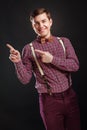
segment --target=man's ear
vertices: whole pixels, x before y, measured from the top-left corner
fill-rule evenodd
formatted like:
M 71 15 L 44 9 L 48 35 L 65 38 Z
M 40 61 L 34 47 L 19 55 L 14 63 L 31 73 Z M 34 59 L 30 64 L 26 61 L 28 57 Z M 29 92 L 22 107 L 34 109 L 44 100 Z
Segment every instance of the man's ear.
M 53 22 L 52 18 L 51 20 L 50 18 L 50 24 L 52 27 Z
M 32 27 L 35 32 L 36 32 L 35 26 L 34 25 L 36 24 L 32 23 Z
M 34 24 L 32 22 L 32 27 L 34 30 Z

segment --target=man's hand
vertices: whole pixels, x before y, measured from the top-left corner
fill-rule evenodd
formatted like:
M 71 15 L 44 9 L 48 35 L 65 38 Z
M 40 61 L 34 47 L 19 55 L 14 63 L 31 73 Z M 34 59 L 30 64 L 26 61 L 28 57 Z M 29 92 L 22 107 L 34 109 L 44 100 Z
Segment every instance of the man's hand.
M 38 52 L 41 57 L 42 61 L 42 62 L 47 63 L 51 63 L 53 58 L 53 55 L 46 51 L 43 51 L 35 49 L 35 51 L 37 54 Z
M 21 56 L 19 51 L 14 49 L 10 44 L 6 44 L 6 45 L 10 50 L 10 54 L 9 59 L 14 63 L 16 63 L 20 61 L 21 60 Z

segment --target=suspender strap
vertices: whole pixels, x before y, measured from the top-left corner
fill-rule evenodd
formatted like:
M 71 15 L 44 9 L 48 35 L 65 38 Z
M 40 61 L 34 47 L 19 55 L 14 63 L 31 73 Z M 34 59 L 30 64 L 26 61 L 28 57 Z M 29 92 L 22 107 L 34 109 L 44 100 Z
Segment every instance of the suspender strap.
M 43 80 L 44 80 L 45 86 L 47 89 L 48 94 L 51 95 L 52 95 L 51 88 L 48 84 L 47 80 L 46 79 L 43 71 L 38 61 L 35 53 L 34 48 L 32 44 L 33 43 L 28 44 L 30 45 L 33 56 L 35 61 L 40 73 Z
M 61 38 L 59 37 L 57 37 L 57 38 L 62 46 L 64 51 L 64 55 L 65 53 L 65 47 L 63 42 Z
M 40 72 L 41 76 L 45 75 L 44 74 L 44 73 L 38 61 L 35 53 L 34 48 L 31 42 L 30 45 L 34 59 Z

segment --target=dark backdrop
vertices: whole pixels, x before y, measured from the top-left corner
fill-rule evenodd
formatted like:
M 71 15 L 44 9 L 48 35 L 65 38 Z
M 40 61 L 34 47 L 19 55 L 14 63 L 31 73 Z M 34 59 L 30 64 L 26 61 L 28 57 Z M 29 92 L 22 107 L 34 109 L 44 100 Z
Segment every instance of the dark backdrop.
M 9 51 L 7 47 L 6 48 L 6 43 L 10 42 L 9 43 L 21 52 L 25 44 L 32 41 L 36 36 L 34 32 L 31 27 L 31 24 L 28 17 L 31 10 L 38 7 L 45 7 L 49 9 L 52 13 L 53 20 L 54 20 L 52 29 L 52 33 L 57 36 L 63 36 L 67 37 L 71 40 L 72 44 L 75 49 L 79 59 L 80 63 L 80 67 L 79 71 L 74 74 L 72 74 L 73 83 L 73 87 L 77 93 L 79 98 L 79 103 L 81 115 L 81 124 L 82 130 L 86 130 L 87 129 L 86 122 L 87 124 L 86 117 L 87 102 L 86 100 L 87 96 L 86 92 L 87 88 L 86 81 L 86 74 L 87 60 L 86 55 L 87 57 L 86 51 L 87 53 L 86 26 L 86 5 L 87 4 L 82 1 L 66 1 L 62 0 L 58 1 L 50 0 L 17 0 L 1 0 L 0 3 L 0 130 L 45 130 L 42 120 L 39 113 L 38 95 L 36 89 L 34 88 L 35 82 L 35 80 L 33 76 L 30 82 L 30 83 L 26 85 L 22 85 L 17 78 L 13 64 L 9 59 Z

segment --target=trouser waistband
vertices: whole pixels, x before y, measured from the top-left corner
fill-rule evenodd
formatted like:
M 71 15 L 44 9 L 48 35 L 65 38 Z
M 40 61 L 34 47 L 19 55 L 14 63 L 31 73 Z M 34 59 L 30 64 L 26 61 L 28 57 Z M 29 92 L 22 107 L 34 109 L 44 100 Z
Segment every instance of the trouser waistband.
M 62 92 L 58 93 L 52 93 L 51 97 L 52 96 L 57 97 L 63 97 L 69 94 L 69 93 L 72 89 L 72 87 L 69 87 L 68 89 Z M 39 95 L 45 96 L 46 95 L 50 95 L 47 93 L 42 93 Z

